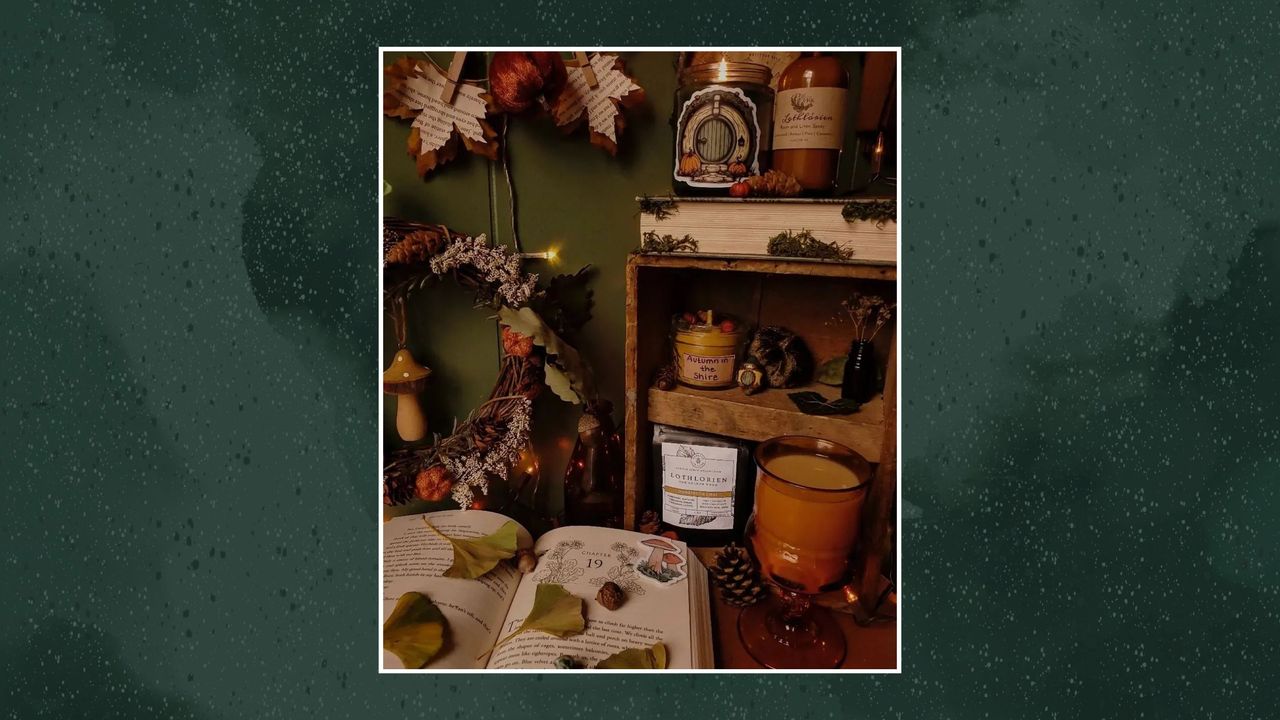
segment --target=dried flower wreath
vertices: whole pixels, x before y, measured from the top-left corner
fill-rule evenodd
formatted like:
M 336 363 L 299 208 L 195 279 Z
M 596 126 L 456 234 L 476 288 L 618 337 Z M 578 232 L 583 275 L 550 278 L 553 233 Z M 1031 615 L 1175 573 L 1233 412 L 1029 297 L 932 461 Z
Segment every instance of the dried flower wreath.
M 502 328 L 503 351 L 497 380 L 489 398 L 449 432 L 425 447 L 411 447 L 391 453 L 384 469 L 384 503 L 398 506 L 418 499 L 436 501 L 450 495 L 463 509 L 481 507 L 492 480 L 506 480 L 509 470 L 529 442 L 532 402 L 545 385 L 564 401 L 579 403 L 583 400 L 586 371 L 576 351 L 562 340 L 531 305 L 546 299 L 546 291 L 538 288 L 538 275 L 523 272 L 520 255 L 488 244 L 484 236 L 471 237 L 453 232 L 444 227 L 386 217 L 383 230 L 384 263 L 405 268 L 385 290 L 388 308 L 401 307 L 406 296 L 448 276 L 476 294 L 476 306 L 496 309 Z

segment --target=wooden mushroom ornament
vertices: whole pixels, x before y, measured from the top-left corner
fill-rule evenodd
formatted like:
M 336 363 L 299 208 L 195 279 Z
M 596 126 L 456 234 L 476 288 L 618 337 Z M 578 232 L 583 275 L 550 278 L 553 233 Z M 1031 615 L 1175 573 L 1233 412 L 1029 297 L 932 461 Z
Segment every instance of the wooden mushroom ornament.
M 427 422 L 417 396 L 424 388 L 432 370 L 417 362 L 406 348 L 401 348 L 396 353 L 389 367 L 384 371 L 383 378 L 384 393 L 397 395 L 396 426 L 397 432 L 402 439 L 409 442 L 420 440 L 426 435 Z

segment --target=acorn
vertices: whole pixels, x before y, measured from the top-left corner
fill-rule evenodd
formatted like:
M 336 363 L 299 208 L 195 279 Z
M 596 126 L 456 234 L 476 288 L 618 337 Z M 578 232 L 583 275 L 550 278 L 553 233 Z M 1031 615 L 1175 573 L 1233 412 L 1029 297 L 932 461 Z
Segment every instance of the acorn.
M 522 549 L 517 551 L 516 558 L 517 567 L 522 574 L 529 574 L 535 570 L 538 562 L 537 555 L 530 549 Z

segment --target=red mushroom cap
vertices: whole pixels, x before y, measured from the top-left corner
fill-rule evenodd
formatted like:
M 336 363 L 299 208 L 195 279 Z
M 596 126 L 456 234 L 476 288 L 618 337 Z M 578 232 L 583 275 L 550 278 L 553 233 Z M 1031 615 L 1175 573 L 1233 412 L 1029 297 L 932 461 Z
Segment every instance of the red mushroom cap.
M 665 563 L 669 565 L 678 565 L 683 562 L 683 558 L 676 554 L 672 553 L 665 553 L 662 558 Z
M 666 541 L 659 538 L 654 537 L 642 541 L 642 544 L 648 546 L 673 551 L 678 549 Z

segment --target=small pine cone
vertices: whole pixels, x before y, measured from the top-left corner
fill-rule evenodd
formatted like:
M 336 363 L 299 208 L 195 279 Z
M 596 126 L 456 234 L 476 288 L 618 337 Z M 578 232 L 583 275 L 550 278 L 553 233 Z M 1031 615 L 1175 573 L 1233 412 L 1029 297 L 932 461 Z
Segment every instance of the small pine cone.
M 647 534 L 655 535 L 659 532 L 661 523 L 658 514 L 652 510 L 647 510 L 642 515 L 638 527 L 639 532 Z
M 654 378 L 654 387 L 660 390 L 668 391 L 674 389 L 676 382 L 676 374 L 674 365 L 670 364 L 666 364 L 658 369 Z
M 752 605 L 764 598 L 766 591 L 757 569 L 747 551 L 736 543 L 732 543 L 724 548 L 717 556 L 714 563 L 708 568 L 724 602 L 731 606 L 740 608 Z
M 388 506 L 405 505 L 415 497 L 415 488 L 414 479 L 411 474 L 393 472 L 384 475 L 384 504 Z
M 747 178 L 745 181 L 750 187 L 752 197 L 776 197 L 781 198 L 798 196 L 802 189 L 798 182 L 794 177 L 777 170 L 770 170 L 762 175 L 758 175 Z
M 406 234 L 388 248 L 385 253 L 384 260 L 386 264 L 411 264 L 425 261 L 439 252 L 447 240 L 434 230 L 417 230 Z
M 598 603 L 604 607 L 612 611 L 618 609 L 625 601 L 626 597 L 625 593 L 621 587 L 612 581 L 609 581 L 602 584 L 596 598 Z
M 483 417 L 472 421 L 470 430 L 473 444 L 476 450 L 484 451 L 502 435 L 503 424 L 491 417 Z

